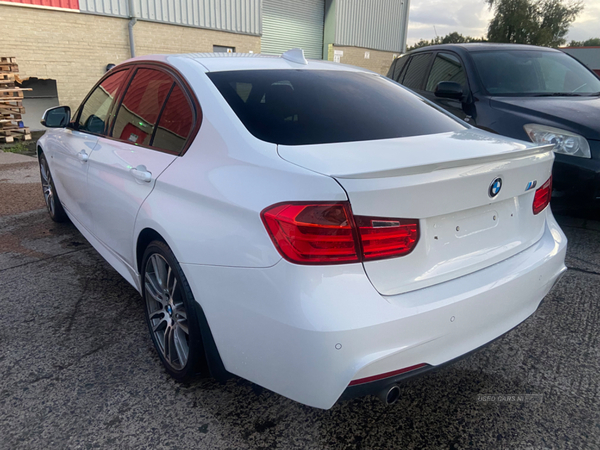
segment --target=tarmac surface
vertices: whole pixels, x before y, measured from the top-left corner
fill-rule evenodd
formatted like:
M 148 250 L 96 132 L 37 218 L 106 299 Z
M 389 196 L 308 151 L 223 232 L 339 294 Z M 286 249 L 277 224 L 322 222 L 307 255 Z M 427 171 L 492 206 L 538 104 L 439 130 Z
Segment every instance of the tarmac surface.
M 0 449 L 86 449 L 90 448 L 215 449 L 295 448 L 310 449 L 591 449 L 600 447 L 600 214 L 558 217 L 569 240 L 568 271 L 533 316 L 511 332 L 466 359 L 403 385 L 400 401 L 388 408 L 373 396 L 338 403 L 328 412 L 304 406 L 236 377 L 223 384 L 203 378 L 186 385 L 175 383 L 163 370 L 145 326 L 141 296 L 108 265 L 71 224 L 56 224 L 49 219 L 43 204 L 36 159 L 0 154 L 0 406 Z

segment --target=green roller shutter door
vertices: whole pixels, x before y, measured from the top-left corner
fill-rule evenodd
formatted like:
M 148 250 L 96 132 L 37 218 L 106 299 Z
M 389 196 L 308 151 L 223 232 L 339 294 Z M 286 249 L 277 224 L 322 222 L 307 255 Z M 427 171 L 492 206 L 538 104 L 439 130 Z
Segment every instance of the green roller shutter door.
M 323 49 L 324 0 L 262 0 L 262 27 L 261 52 L 265 54 L 280 54 L 290 49 L 298 47 L 304 49 L 305 58 L 322 59 Z

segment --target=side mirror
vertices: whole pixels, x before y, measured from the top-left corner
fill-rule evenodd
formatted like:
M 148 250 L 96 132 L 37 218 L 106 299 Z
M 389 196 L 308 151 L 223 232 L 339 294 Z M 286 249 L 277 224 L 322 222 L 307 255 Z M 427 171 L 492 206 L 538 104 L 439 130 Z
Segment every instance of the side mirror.
M 434 93 L 436 97 L 453 99 L 460 100 L 464 95 L 462 87 L 460 83 L 449 81 L 442 81 L 437 84 Z
M 69 124 L 71 116 L 71 112 L 70 107 L 66 106 L 60 106 L 52 108 L 45 111 L 40 122 L 44 126 L 50 128 L 64 128 Z

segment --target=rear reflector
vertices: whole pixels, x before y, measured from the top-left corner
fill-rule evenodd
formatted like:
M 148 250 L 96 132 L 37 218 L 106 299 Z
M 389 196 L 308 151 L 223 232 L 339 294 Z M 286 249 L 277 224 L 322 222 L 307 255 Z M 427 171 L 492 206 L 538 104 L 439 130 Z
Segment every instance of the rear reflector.
M 422 368 L 427 366 L 427 364 L 419 364 L 412 366 L 408 367 L 394 371 L 372 376 L 359 379 L 353 380 L 349 383 L 349 386 L 352 386 L 366 383 L 382 379 L 391 377 L 408 372 Z
M 417 244 L 419 237 L 419 225 L 417 220 L 357 216 L 353 216 L 348 202 L 333 203 L 317 202 L 295 202 L 274 205 L 263 210 L 261 217 L 276 247 L 282 256 L 291 262 L 305 264 L 323 264 L 346 263 L 402 256 L 411 252 Z
M 552 190 L 552 175 L 541 187 L 536 190 L 533 202 L 533 210 L 534 216 L 538 214 L 546 208 L 550 202 L 551 198 Z

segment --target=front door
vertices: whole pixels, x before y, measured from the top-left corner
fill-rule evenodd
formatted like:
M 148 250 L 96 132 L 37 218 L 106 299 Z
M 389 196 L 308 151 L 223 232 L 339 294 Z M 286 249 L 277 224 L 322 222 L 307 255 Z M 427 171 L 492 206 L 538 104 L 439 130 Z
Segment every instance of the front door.
M 51 169 L 54 174 L 54 181 L 60 184 L 57 187 L 60 199 L 68 213 L 89 230 L 91 219 L 91 206 L 89 201 L 87 181 L 88 161 L 98 142 L 99 138 L 104 132 L 110 109 L 121 85 L 125 79 L 128 71 L 122 70 L 110 75 L 91 91 L 84 101 L 70 126 L 50 135 L 49 139 L 52 143 L 48 146 L 56 150 L 50 154 L 51 160 Z
M 462 62 L 457 55 L 447 52 L 439 52 L 436 55 L 426 81 L 424 89 L 420 94 L 437 104 L 444 109 L 475 126 L 475 115 L 469 108 L 470 104 L 469 85 L 467 81 L 467 77 Z M 452 81 L 461 84 L 464 95 L 462 99 L 458 100 L 453 99 L 436 97 L 434 93 L 437 85 L 442 81 Z
M 98 140 L 97 136 L 69 128 L 65 128 L 48 133 L 48 148 L 53 150 L 47 154 L 50 158 L 49 163 L 60 201 L 69 215 L 82 223 L 87 222 L 83 211 L 86 207 L 87 195 L 87 169 L 86 158 L 93 150 Z

